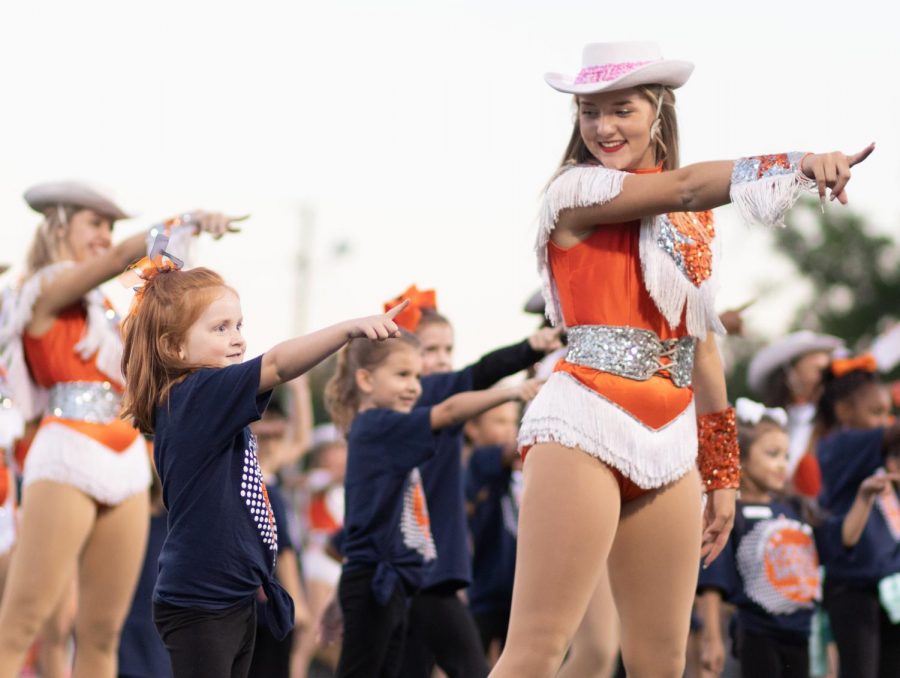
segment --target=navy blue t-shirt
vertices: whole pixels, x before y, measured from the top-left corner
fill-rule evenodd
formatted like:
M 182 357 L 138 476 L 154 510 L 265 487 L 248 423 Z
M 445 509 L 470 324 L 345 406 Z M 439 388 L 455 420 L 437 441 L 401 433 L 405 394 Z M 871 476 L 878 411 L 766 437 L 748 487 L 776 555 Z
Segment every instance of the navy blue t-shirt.
M 429 526 L 429 518 L 418 467 L 435 454 L 435 437 L 431 427 L 431 407 L 417 407 L 410 414 L 380 408 L 362 411 L 354 418 L 347 436 L 348 454 L 345 481 L 345 513 L 342 552 L 345 557 L 344 571 L 374 568 L 372 589 L 378 604 L 386 605 L 398 585 L 403 584 L 408 594 L 418 590 L 422 583 L 423 563 L 435 558 L 435 546 Z
M 242 364 L 197 370 L 171 389 L 167 402 L 157 408 L 154 456 L 163 489 L 163 499 L 168 511 L 168 534 L 159 559 L 159 572 L 153 601 L 187 608 L 222 609 L 253 598 L 262 585 L 275 609 L 271 610 L 280 622 L 294 619 L 289 596 L 271 578 L 277 552 L 278 538 L 256 455 L 256 441 L 248 425 L 262 416 L 271 393 L 258 394 L 261 356 Z
M 811 528 L 803 522 L 795 508 L 786 503 L 774 501 L 768 504 L 746 503 L 737 501 L 735 524 L 725 548 L 709 568 L 700 570 L 698 590 L 715 589 L 721 591 L 723 598 L 737 606 L 737 623 L 743 630 L 790 642 L 805 643 L 810 634 L 814 600 L 819 597 L 818 561 Z
M 467 535 L 467 521 L 464 498 L 464 481 L 461 454 L 463 446 L 463 424 L 442 429 L 437 433 L 436 444 L 437 455 L 420 468 L 426 495 L 431 513 L 432 530 L 439 557 L 426 567 L 423 589 L 457 590 L 469 586 L 472 580 L 471 558 Z M 472 367 L 455 372 L 428 375 L 422 378 L 422 394 L 416 406 L 434 406 L 455 394 L 473 390 Z
M 474 551 L 472 564 L 473 572 L 472 584 L 468 590 L 469 608 L 476 614 L 510 611 L 516 558 L 518 503 L 517 493 L 513 482 L 515 475 L 513 469 L 503 464 L 503 448 L 494 446 L 475 449 L 470 457 L 466 473 L 466 498 L 472 507 L 469 519 Z
M 883 498 L 877 498 L 860 539 L 854 547 L 848 549 L 843 546 L 839 529 L 832 530 L 830 539 L 824 540 L 821 550 L 828 579 L 860 587 L 874 586 L 882 578 L 900 571 L 900 546 L 896 510 L 890 510 Z M 822 488 L 819 498 L 820 505 L 836 521 L 845 517 L 854 501 L 861 483 L 880 469 L 884 462 L 884 428 L 867 430 L 849 430 L 836 432 L 822 439 L 816 447 L 822 476 Z
M 267 494 L 270 503 L 278 537 L 278 555 L 295 550 L 288 529 L 288 516 L 287 503 L 276 478 L 266 483 Z M 264 605 L 258 600 L 257 624 L 263 626 L 268 626 L 268 617 Z

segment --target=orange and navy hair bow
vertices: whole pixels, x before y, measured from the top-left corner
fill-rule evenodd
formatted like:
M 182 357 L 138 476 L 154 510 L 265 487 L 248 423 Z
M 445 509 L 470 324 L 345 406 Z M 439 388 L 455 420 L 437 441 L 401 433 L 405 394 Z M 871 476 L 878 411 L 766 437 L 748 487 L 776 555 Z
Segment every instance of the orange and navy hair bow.
M 831 365 L 831 372 L 836 377 L 841 377 L 853 371 L 862 371 L 870 373 L 875 373 L 878 369 L 878 365 L 873 355 L 868 353 L 852 358 L 840 358 L 832 360 Z
M 132 287 L 135 293 L 129 313 L 130 317 L 137 313 L 143 300 L 146 284 L 161 273 L 182 269 L 185 264 L 182 260 L 166 251 L 169 241 L 169 233 L 164 231 L 157 234 L 148 255 L 133 263 L 120 278 L 123 285 Z
M 408 307 L 394 317 L 394 321 L 397 325 L 410 332 L 415 332 L 421 320 L 423 309 L 437 311 L 436 294 L 434 290 L 420 290 L 413 284 L 400 295 L 384 304 L 384 311 L 387 312 L 407 299 L 410 301 Z

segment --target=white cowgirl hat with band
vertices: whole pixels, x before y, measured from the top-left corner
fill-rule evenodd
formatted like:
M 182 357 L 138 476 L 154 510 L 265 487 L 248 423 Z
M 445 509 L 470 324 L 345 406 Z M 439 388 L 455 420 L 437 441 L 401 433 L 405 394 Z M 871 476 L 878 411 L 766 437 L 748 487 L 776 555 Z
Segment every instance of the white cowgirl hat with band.
M 36 211 L 42 212 L 48 208 L 61 205 L 70 205 L 90 209 L 115 221 L 132 217 L 109 197 L 99 190 L 81 182 L 73 181 L 58 181 L 38 184 L 25 191 L 24 198 L 30 207 Z
M 588 44 L 583 48 L 582 67 L 578 75 L 570 76 L 557 73 L 545 73 L 544 80 L 557 91 L 575 94 L 590 94 L 624 89 L 642 85 L 662 85 L 677 88 L 686 83 L 695 67 L 691 62 L 664 59 L 656 42 L 609 42 Z

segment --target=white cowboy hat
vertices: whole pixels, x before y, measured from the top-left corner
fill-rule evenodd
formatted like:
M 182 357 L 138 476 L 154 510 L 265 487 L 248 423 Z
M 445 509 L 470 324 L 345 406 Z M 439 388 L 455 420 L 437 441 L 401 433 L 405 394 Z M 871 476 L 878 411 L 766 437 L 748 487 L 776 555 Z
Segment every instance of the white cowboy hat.
M 585 46 L 583 50 L 581 71 L 574 77 L 556 73 L 545 73 L 544 80 L 557 91 L 575 94 L 590 94 L 599 92 L 619 90 L 640 85 L 664 85 L 677 88 L 686 83 L 695 67 L 689 62 L 663 59 L 659 46 L 654 42 L 613 42 L 609 43 L 592 43 Z
M 765 389 L 767 381 L 773 372 L 783 366 L 787 365 L 805 354 L 822 351 L 831 353 L 844 346 L 839 338 L 830 335 L 820 334 L 807 330 L 803 330 L 788 335 L 776 341 L 759 351 L 752 359 L 748 369 L 748 384 L 752 390 L 761 394 Z
M 46 208 L 58 205 L 71 205 L 90 209 L 115 221 L 121 219 L 131 218 L 132 215 L 128 214 L 111 199 L 98 190 L 83 183 L 75 181 L 59 181 L 38 184 L 25 191 L 24 198 L 30 207 L 36 211 L 43 212 Z

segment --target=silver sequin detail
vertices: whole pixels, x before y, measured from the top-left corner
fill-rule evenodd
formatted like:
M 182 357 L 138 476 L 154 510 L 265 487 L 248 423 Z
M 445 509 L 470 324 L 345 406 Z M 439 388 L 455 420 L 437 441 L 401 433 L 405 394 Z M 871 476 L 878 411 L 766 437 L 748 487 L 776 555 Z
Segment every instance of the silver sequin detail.
M 695 345 L 696 340 L 688 335 L 679 339 L 661 340 L 653 331 L 623 326 L 580 325 L 567 328 L 568 352 L 565 358 L 568 362 L 639 381 L 645 381 L 664 370 L 668 372 L 674 384 L 679 387 L 686 387 L 691 385 Z M 663 364 L 662 358 L 668 358 L 670 362 Z
M 55 384 L 50 390 L 49 405 L 47 411 L 50 415 L 66 419 L 101 424 L 107 424 L 119 417 L 121 406 L 121 396 L 114 390 L 109 382 L 64 382 Z
M 683 254 L 677 247 L 678 244 L 687 245 L 695 244 L 693 239 L 683 234 L 674 227 L 668 215 L 665 214 L 657 216 L 659 227 L 659 234 L 657 238 L 657 245 L 671 257 L 682 274 L 690 281 L 691 275 L 687 269 Z
M 732 184 L 744 183 L 757 180 L 761 178 L 797 173 L 800 169 L 799 164 L 805 153 L 797 152 L 791 152 L 787 154 L 790 167 L 786 168 L 778 165 L 774 165 L 768 169 L 760 176 L 759 172 L 762 161 L 765 156 L 760 156 L 741 158 L 734 162 L 731 180 Z

